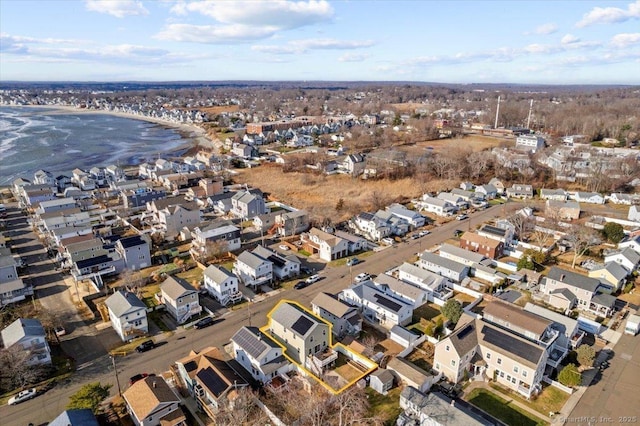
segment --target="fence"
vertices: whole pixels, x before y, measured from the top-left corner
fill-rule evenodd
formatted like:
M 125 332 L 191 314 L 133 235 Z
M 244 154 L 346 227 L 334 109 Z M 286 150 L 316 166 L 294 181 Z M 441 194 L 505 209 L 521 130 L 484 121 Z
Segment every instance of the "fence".
M 571 395 L 574 391 L 574 389 L 570 387 L 564 385 L 558 382 L 553 380 L 546 376 L 544 376 L 542 380 L 546 383 L 550 384 L 550 385 L 559 389 Z
M 452 288 L 456 291 L 469 295 L 475 298 L 482 297 L 482 293 L 480 293 L 476 291 L 466 287 L 454 283 Z

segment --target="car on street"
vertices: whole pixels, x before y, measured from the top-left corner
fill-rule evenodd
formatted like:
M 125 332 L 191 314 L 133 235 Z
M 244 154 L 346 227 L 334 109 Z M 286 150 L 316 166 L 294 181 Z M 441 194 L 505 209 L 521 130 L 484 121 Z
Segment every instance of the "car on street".
M 294 289 L 302 289 L 310 285 L 310 284 L 305 281 L 299 281 L 294 285 Z
M 460 221 L 463 220 L 468 219 L 468 215 L 464 214 L 461 214 L 456 216 L 456 220 Z
M 410 238 L 413 240 L 420 238 L 420 235 L 416 233 L 417 234 L 412 234 Z
M 200 329 L 205 328 L 214 324 L 214 322 L 213 318 L 209 317 L 205 317 L 194 324 L 194 328 L 196 329 Z
M 355 278 L 355 282 L 361 282 L 367 280 L 371 278 L 370 274 L 366 273 L 359 273 Z
M 426 230 L 423 230 L 419 232 L 418 235 L 420 237 L 426 236 L 426 235 L 430 234 L 430 231 Z
M 155 343 L 151 340 L 147 340 L 136 347 L 135 350 L 139 353 L 146 352 L 156 347 Z
M 132 385 L 138 381 L 150 376 L 149 374 L 145 373 L 140 373 L 130 377 L 129 384 Z
M 290 250 L 289 246 L 285 245 L 286 244 L 282 244 L 278 246 L 278 248 L 284 251 L 286 251 Z
M 384 238 L 380 241 L 383 243 L 390 246 L 394 244 L 395 241 L 391 238 L 388 237 Z
M 8 405 L 15 405 L 33 398 L 37 396 L 37 392 L 35 388 L 31 388 L 31 389 L 24 390 L 20 392 L 16 395 L 12 397 L 8 400 Z
M 55 327 L 54 330 L 55 333 L 58 337 L 66 335 L 66 329 L 62 326 L 57 326 L 59 327 Z
M 464 231 L 459 229 L 456 229 L 454 232 L 454 237 L 459 237 L 464 234 Z
M 311 284 L 317 282 L 320 278 L 321 277 L 317 274 L 315 274 L 309 277 L 305 280 L 306 283 Z
M 362 262 L 361 261 L 361 260 L 356 257 L 354 257 L 347 260 L 346 265 L 349 266 L 354 266 Z

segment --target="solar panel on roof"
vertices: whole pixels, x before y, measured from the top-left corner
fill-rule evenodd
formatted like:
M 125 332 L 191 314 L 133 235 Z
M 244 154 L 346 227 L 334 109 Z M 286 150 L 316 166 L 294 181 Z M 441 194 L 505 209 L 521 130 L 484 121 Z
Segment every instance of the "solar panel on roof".
M 249 330 L 242 328 L 234 337 L 234 339 L 237 343 L 240 346 L 251 356 L 257 359 L 261 355 L 265 348 L 265 343 Z
M 472 324 L 469 324 L 463 328 L 457 335 L 458 339 L 462 339 L 467 335 L 474 329 Z
M 301 315 L 292 326 L 291 328 L 295 331 L 301 335 L 305 335 L 312 326 L 314 322 L 310 320 L 310 319 L 303 315 Z
M 379 305 L 383 306 L 395 312 L 397 312 L 401 309 L 401 305 L 381 295 L 375 293 L 374 297 Z
M 204 386 L 208 389 L 218 398 L 226 389 L 229 385 L 210 367 L 207 368 L 200 370 L 196 375 L 196 376 Z
M 185 371 L 190 372 L 196 369 L 197 367 L 197 363 L 194 361 L 190 361 L 184 364 Z
M 542 349 L 530 345 L 518 339 L 491 327 L 484 326 L 482 330 L 483 338 L 485 342 L 506 350 L 532 363 L 536 363 L 540 357 Z

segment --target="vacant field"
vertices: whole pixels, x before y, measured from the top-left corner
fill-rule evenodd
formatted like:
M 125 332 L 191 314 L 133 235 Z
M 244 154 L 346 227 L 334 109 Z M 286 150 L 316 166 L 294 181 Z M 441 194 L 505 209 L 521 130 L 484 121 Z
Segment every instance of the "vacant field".
M 223 106 L 202 107 L 198 109 L 210 115 L 214 116 L 220 114 L 224 112 L 238 112 L 239 110 L 239 105 L 221 105 Z
M 432 140 L 420 142 L 413 145 L 394 147 L 399 150 L 404 151 L 411 155 L 421 155 L 427 150 L 438 152 L 451 150 L 453 149 L 470 150 L 475 152 L 499 146 L 504 143 L 514 145 L 513 141 L 485 136 L 475 135 L 465 135 L 464 137 L 447 139 Z

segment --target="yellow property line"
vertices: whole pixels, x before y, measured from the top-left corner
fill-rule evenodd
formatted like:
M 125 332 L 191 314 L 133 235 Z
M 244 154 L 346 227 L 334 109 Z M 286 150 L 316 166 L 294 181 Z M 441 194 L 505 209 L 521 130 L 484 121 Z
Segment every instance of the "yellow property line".
M 342 343 L 332 344 L 333 338 L 332 329 L 333 325 L 328 321 L 316 315 L 311 311 L 296 301 L 281 299 L 278 303 L 267 315 L 268 319 L 268 323 L 259 330 L 271 337 L 283 350 L 283 356 L 293 364 L 300 370 L 310 376 L 330 392 L 335 395 L 339 394 L 346 390 L 357 382 L 377 369 L 377 364 L 358 353 L 353 351 Z M 363 365 L 369 367 L 368 370 L 363 373 L 338 390 L 336 390 L 318 377 L 312 372 L 285 353 L 287 350 L 286 346 L 281 343 L 268 332 L 272 321 L 271 315 L 284 303 L 296 306 L 313 318 L 328 325 L 329 329 L 329 336 L 330 348 L 345 355 L 345 351 L 351 355 L 350 360 L 359 359 Z M 342 350 L 337 350 L 339 348 Z

